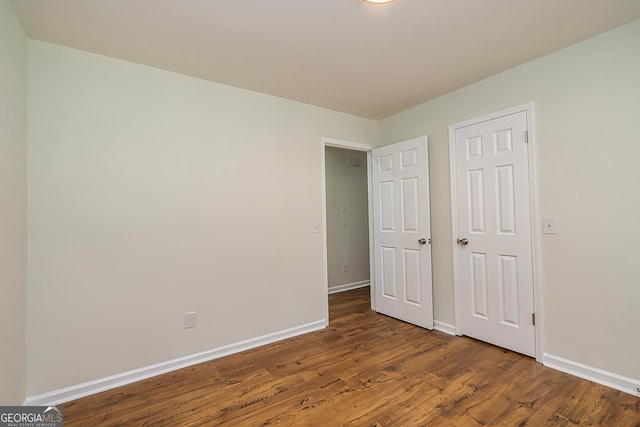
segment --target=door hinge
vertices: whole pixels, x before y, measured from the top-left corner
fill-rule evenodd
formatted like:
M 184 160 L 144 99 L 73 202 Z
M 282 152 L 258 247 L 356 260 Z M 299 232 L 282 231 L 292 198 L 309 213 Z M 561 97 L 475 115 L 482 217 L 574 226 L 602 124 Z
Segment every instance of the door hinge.
M 528 131 L 529 130 L 525 131 L 525 143 L 528 143 L 529 141 L 528 135 Z
M 535 319 L 535 313 L 532 313 L 532 324 L 534 325 L 536 324 Z

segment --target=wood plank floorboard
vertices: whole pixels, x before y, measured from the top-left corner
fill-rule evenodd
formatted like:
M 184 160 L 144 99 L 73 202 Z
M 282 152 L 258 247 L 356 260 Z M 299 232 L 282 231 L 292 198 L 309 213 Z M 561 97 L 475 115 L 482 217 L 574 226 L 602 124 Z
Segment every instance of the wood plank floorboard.
M 262 426 L 279 424 L 286 426 L 493 426 L 584 426 L 640 427 L 640 398 L 598 385 L 542 366 L 533 359 L 465 337 L 454 337 L 435 331 L 428 331 L 370 311 L 369 287 L 329 296 L 331 322 L 326 329 L 169 373 L 64 404 L 65 427 L 83 426 Z

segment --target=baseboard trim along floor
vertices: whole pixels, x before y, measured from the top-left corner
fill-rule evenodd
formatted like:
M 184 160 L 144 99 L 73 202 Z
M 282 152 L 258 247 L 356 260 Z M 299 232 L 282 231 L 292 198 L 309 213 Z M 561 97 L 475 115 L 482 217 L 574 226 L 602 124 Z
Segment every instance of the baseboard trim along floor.
M 340 285 L 329 287 L 328 292 L 330 294 L 331 294 L 348 291 L 368 286 L 370 285 L 370 281 L 368 280 L 364 280 L 366 281 L 362 281 L 351 283 Z
M 456 335 L 456 330 L 455 326 L 447 323 L 436 320 L 434 320 L 434 329 L 441 332 L 454 336 Z
M 622 376 L 614 373 L 556 356 L 548 353 L 543 353 L 543 365 L 578 377 L 584 379 L 636 396 L 640 396 L 640 380 Z
M 219 358 L 311 332 L 324 329 L 328 324 L 325 318 L 317 321 L 269 334 L 202 352 L 178 358 L 152 365 L 94 380 L 76 385 L 29 397 L 25 400 L 24 405 L 49 406 L 67 402 L 156 376 L 162 374 Z
M 162 374 L 212 360 L 311 332 L 323 329 L 327 326 L 326 318 L 317 321 L 262 336 L 179 358 L 102 378 L 76 385 L 29 397 L 25 400 L 24 405 L 34 405 L 47 406 L 60 404 L 149 378 Z M 640 396 L 640 380 L 623 376 L 547 353 L 543 353 L 543 365 L 635 396 Z M 434 321 L 434 329 L 455 336 L 455 327 L 446 323 Z

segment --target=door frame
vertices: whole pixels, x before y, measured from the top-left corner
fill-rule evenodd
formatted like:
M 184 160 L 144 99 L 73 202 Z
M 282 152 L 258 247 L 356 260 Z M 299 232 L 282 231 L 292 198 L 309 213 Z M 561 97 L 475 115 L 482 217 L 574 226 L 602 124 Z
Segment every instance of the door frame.
M 327 234 L 326 189 L 326 170 L 325 147 L 332 147 L 350 150 L 367 152 L 367 179 L 369 234 L 369 247 L 370 281 L 372 281 L 374 272 L 373 247 L 372 187 L 371 152 L 375 147 L 371 145 L 325 137 L 321 137 L 321 200 L 322 212 L 321 235 L 323 247 L 322 257 L 323 275 L 323 287 L 325 295 L 326 324 L 329 325 L 328 288 L 328 257 Z M 371 308 L 375 311 L 375 293 L 372 285 L 370 285 L 371 303 Z
M 453 124 L 449 126 L 449 148 L 451 199 L 452 249 L 454 296 L 455 318 L 460 320 L 462 316 L 461 297 L 462 289 L 458 261 L 458 245 L 454 243 L 459 234 L 457 214 L 458 210 L 457 201 L 457 193 L 458 193 L 455 143 L 455 131 L 461 128 L 495 119 L 503 116 L 525 111 L 526 115 L 528 136 L 528 156 L 531 233 L 534 301 L 535 319 L 535 359 L 542 364 L 544 349 L 544 322 L 542 290 L 542 279 L 540 261 L 540 246 L 541 218 L 538 201 L 535 139 L 534 114 L 534 102 L 527 103 Z M 456 322 L 455 335 L 462 335 L 462 329 L 459 322 Z

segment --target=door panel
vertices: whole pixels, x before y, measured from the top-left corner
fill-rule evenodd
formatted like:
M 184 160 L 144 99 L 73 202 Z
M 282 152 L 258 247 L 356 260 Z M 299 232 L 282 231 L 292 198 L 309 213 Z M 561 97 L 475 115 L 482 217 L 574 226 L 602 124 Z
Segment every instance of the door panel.
M 488 294 L 486 272 L 486 254 L 472 253 L 471 258 L 472 265 L 471 272 L 471 278 L 472 285 L 471 289 L 474 312 L 472 313 L 476 316 L 484 319 L 488 319 Z
M 533 273 L 528 160 L 528 148 L 525 138 L 527 127 L 526 111 L 522 111 L 460 128 L 455 130 L 455 165 L 458 238 L 468 240 L 457 247 L 458 265 L 456 286 L 460 288 L 461 319 L 456 319 L 463 334 L 531 356 L 535 355 L 535 331 L 532 318 L 534 304 L 533 293 Z
M 507 166 L 501 166 L 496 168 L 497 173 L 498 201 L 498 210 L 499 224 L 498 233 L 505 234 L 515 234 L 515 211 L 514 176 L 512 164 Z
M 419 201 L 418 182 L 418 178 L 410 178 L 401 180 L 402 188 L 403 220 L 403 232 L 414 232 L 418 233 L 420 231 L 418 201 Z
M 382 295 L 388 298 L 397 299 L 396 272 L 395 264 L 396 260 L 395 248 L 383 247 L 381 249 L 382 257 L 381 270 L 382 290 Z
M 469 228 L 472 232 L 481 233 L 485 231 L 484 186 L 483 170 L 473 170 L 468 172 L 469 180 L 469 187 L 470 201 L 469 205 L 470 211 L 470 224 Z
M 394 206 L 394 189 L 393 182 L 389 181 L 380 183 L 380 207 L 381 229 L 388 232 L 395 232 Z
M 408 249 L 404 249 L 403 259 L 404 263 L 405 279 L 404 283 L 405 297 L 407 303 L 412 303 L 418 305 L 422 304 L 421 279 L 420 254 L 420 250 Z
M 429 329 L 433 328 L 430 233 L 427 138 L 423 137 L 379 148 L 372 151 L 374 232 L 375 272 L 373 282 L 377 312 L 382 313 Z M 420 239 L 424 239 L 424 243 L 419 243 Z

